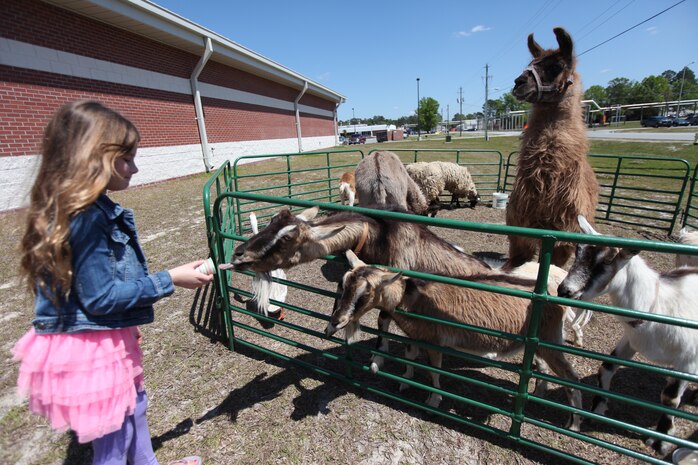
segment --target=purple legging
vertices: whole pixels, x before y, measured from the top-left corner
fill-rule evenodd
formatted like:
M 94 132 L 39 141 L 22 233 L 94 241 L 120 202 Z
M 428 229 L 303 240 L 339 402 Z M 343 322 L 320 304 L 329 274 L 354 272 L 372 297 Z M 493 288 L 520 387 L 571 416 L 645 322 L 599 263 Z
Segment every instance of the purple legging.
M 127 461 L 131 465 L 158 465 L 153 449 L 146 417 L 147 401 L 147 393 L 143 391 L 137 394 L 137 400 L 134 414 L 125 418 L 120 430 L 106 435 L 92 441 L 94 454 L 92 465 L 125 465 Z

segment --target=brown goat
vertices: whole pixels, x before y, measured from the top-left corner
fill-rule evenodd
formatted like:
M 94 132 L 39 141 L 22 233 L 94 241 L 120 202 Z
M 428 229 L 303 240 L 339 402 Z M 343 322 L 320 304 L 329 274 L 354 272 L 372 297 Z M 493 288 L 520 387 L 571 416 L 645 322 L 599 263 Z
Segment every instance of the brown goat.
M 405 277 L 400 274 L 368 266 L 349 250 L 345 253 L 353 269 L 344 276 L 342 297 L 329 322 L 325 332 L 328 336 L 349 325 L 357 326 L 360 319 L 365 313 L 374 308 L 390 312 L 397 324 L 410 338 L 457 349 L 491 358 L 500 358 L 521 351 L 524 344 L 520 341 L 507 339 L 406 316 L 392 311 L 398 307 L 406 312 L 478 326 L 523 336 L 527 334 L 532 304 L 529 300 L 502 294 L 498 294 L 452 285 Z M 563 344 L 563 326 L 566 310 L 558 304 L 546 302 L 540 325 L 540 339 Z M 484 275 L 471 275 L 464 279 L 485 284 L 530 291 L 536 282 L 504 274 L 488 274 Z M 540 347 L 536 353 L 560 376 L 575 381 L 580 379 L 563 352 Z M 581 409 L 581 392 L 565 387 L 571 405 Z M 431 366 L 441 368 L 442 351 L 427 349 Z M 426 403 L 436 408 L 440 404 L 442 395 L 433 392 Z M 575 415 L 570 420 L 568 427 L 575 431 L 579 431 L 580 417 Z M 434 388 L 440 388 L 438 372 L 431 373 Z M 407 357 L 413 359 L 417 356 L 418 350 L 408 351 Z M 410 364 L 405 376 L 412 377 L 413 371 Z M 352 332 L 347 330 L 349 343 Z M 541 385 L 536 388 L 537 394 Z
M 560 48 L 553 50 L 544 50 L 535 41 L 532 33 L 528 38 L 528 47 L 533 57 L 531 63 L 516 80 L 512 93 L 516 98 L 530 102 L 533 106 L 528 126 L 523 135 L 518 162 L 518 170 L 506 211 L 506 224 L 512 226 L 580 232 L 576 216 L 581 214 L 589 218 L 594 217 L 598 199 L 598 183 L 587 158 L 588 144 L 581 103 L 583 94 L 581 82 L 575 70 L 576 63 L 572 39 L 564 29 L 555 27 L 554 31 Z M 505 268 L 513 268 L 531 260 L 535 255 L 538 243 L 537 239 L 515 236 L 509 236 L 509 261 Z M 556 243 L 551 263 L 563 267 L 574 250 L 572 243 Z
M 354 172 L 346 172 L 341 175 L 339 182 L 339 188 L 341 204 L 346 205 L 352 206 L 359 201 L 356 195 L 355 176 Z

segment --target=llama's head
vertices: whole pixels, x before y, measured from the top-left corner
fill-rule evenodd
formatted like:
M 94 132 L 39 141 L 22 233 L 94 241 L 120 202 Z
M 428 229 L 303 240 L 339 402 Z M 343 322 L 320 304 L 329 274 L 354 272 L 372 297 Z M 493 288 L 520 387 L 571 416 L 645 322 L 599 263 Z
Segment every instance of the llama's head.
M 319 242 L 339 232 L 345 226 L 341 225 L 321 226 L 314 226 L 309 222 L 318 214 L 318 207 L 313 207 L 295 215 L 284 209 L 274 216 L 268 226 L 253 236 L 246 242 L 236 247 L 230 265 L 221 266 L 227 268 L 231 266 L 238 270 L 251 270 L 257 272 L 269 272 L 279 268 L 286 269 L 319 257 L 310 254 L 309 250 Z
M 361 317 L 373 308 L 392 309 L 399 303 L 400 295 L 388 291 L 388 287 L 403 276 L 399 273 L 395 273 L 369 266 L 358 258 L 352 251 L 348 249 L 346 256 L 352 269 L 344 275 L 342 284 L 343 292 L 332 314 L 325 331 L 329 337 L 341 329 L 345 329 L 345 337 L 347 342 L 351 343 L 358 328 Z
M 630 260 L 638 254 L 638 250 L 590 244 L 577 244 L 575 260 L 569 272 L 558 288 L 558 296 L 584 300 L 589 300 L 604 293 L 615 276 Z M 579 215 L 578 219 L 582 232 L 588 234 L 599 235 L 583 216 Z
M 546 103 L 552 103 L 560 101 L 564 96 L 568 88 L 574 83 L 575 71 L 575 59 L 572 40 L 569 34 L 562 28 L 558 27 L 553 30 L 560 48 L 545 50 L 534 40 L 532 33 L 528 37 L 528 47 L 532 55 L 533 59 L 520 76 L 515 79 L 515 86 L 512 93 L 517 99 L 533 103 L 541 102 Z

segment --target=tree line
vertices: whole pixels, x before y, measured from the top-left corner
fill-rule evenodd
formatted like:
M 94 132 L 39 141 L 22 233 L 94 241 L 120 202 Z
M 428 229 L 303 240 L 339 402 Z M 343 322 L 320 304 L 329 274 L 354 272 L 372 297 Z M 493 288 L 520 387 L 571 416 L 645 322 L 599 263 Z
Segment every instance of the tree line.
M 609 81 L 607 86 L 593 85 L 584 92 L 584 100 L 593 100 L 600 106 L 622 105 L 698 99 L 698 84 L 695 73 L 687 66 L 678 71 L 667 70 L 659 75 L 648 76 L 638 82 L 624 77 L 615 78 Z M 392 119 L 377 115 L 370 118 L 354 118 L 344 121 L 339 121 L 339 125 L 366 124 L 370 125 L 381 124 L 393 124 L 399 127 L 407 125 L 417 125 L 423 131 L 435 128 L 441 119 L 439 102 L 431 97 L 425 97 L 419 100 L 419 123 L 417 119 L 417 109 L 413 114 Z M 456 113 L 450 121 L 454 121 L 482 118 L 486 109 L 489 109 L 489 117 L 505 116 L 509 111 L 530 110 L 530 104 L 519 101 L 509 92 L 496 99 L 489 99 L 481 112 L 464 114 Z M 629 110 L 625 112 L 629 119 L 638 118 L 641 110 Z M 651 110 L 645 110 L 645 114 L 650 114 Z

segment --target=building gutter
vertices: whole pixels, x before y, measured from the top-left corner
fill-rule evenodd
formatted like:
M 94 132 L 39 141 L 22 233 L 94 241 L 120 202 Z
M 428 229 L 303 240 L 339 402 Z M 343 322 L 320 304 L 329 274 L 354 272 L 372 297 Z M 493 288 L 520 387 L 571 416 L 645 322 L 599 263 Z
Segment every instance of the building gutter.
M 301 127 L 299 106 L 299 102 L 307 90 L 308 88 L 308 81 L 304 81 L 304 85 L 302 90 L 294 101 L 294 106 L 296 123 L 296 127 L 298 143 L 298 151 L 303 153 L 302 138 Z
M 205 37 L 205 47 L 204 52 L 196 66 L 190 78 L 192 94 L 194 101 L 196 117 L 201 145 L 203 162 L 207 173 L 210 172 L 213 167 L 211 160 L 208 142 L 201 95 L 198 84 L 198 78 L 213 52 L 213 46 L 210 37 Z

